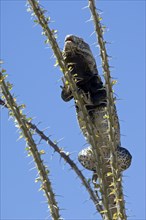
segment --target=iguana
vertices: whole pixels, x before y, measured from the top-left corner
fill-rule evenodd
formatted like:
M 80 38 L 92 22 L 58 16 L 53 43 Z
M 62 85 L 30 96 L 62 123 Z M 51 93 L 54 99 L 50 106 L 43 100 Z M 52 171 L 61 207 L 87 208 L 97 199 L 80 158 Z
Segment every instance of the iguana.
M 96 125 L 98 121 L 102 122 L 100 127 L 98 127 L 101 133 L 106 133 L 108 126 L 108 121 L 105 117 L 107 105 L 107 98 L 106 89 L 98 73 L 96 62 L 89 46 L 82 38 L 72 35 L 67 35 L 65 39 L 65 43 L 63 51 L 63 55 L 65 63 L 69 70 L 71 74 L 74 78 L 79 92 L 82 91 L 85 95 L 87 102 L 85 102 L 85 105 L 91 118 L 92 122 Z M 115 105 L 114 107 L 115 129 L 116 132 L 115 137 L 117 148 L 117 158 L 120 171 L 126 170 L 131 164 L 132 157 L 128 150 L 122 147 L 121 148 L 120 135 L 120 127 Z M 92 149 L 93 148 L 89 147 L 84 149 L 79 153 L 78 158 L 79 162 L 87 169 L 95 171 L 95 159 L 93 155 Z M 70 101 L 73 97 L 69 84 L 65 82 L 63 88 L 62 86 L 62 91 L 61 96 L 64 101 Z M 75 101 L 76 106 L 77 116 L 80 127 L 84 135 L 88 139 L 88 133 L 86 127 L 82 118 L 82 114 L 76 102 Z M 102 143 L 103 147 L 108 141 L 108 134 L 105 138 L 105 143 Z

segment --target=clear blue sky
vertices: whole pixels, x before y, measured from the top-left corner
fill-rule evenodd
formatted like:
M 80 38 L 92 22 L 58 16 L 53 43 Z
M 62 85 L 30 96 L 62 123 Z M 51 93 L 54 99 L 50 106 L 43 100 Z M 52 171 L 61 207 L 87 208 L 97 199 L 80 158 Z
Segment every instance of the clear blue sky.
M 26 111 L 28 115 L 34 117 L 34 123 L 42 122 L 38 127 L 42 129 L 49 126 L 46 134 L 51 135 L 51 140 L 57 140 L 64 138 L 60 143 L 60 147 L 64 147 L 67 151 L 72 152 L 72 157 L 77 163 L 77 154 L 84 147 L 85 141 L 80 131 L 78 126 L 72 101 L 68 103 L 63 102 L 60 97 L 61 73 L 59 69 L 54 67 L 55 59 L 51 58 L 52 54 L 52 50 L 43 43 L 45 39 L 41 34 L 41 28 L 33 23 L 30 14 L 26 12 L 25 1 L 12 1 L 6 0 L 1 2 L 1 57 L 4 61 L 4 67 L 9 75 L 9 80 L 14 86 L 13 92 L 17 97 L 19 104 L 23 102 L 27 106 Z M 145 10 L 145 2 L 141 0 L 137 1 L 106 1 L 97 1 L 97 7 L 103 11 L 103 23 L 108 27 L 108 31 L 105 35 L 106 40 L 113 43 L 108 45 L 108 54 L 112 56 L 111 64 L 113 67 L 111 75 L 119 80 L 115 88 L 115 92 L 121 100 L 117 102 L 118 112 L 121 122 L 122 146 L 127 147 L 133 156 L 132 166 L 124 173 L 123 183 L 125 198 L 127 202 L 127 212 L 129 219 L 138 220 L 146 219 L 145 212 L 145 151 L 144 147 L 145 111 L 144 101 L 145 67 L 145 22 L 144 18 Z M 1 220 L 20 219 L 44 219 L 49 216 L 45 202 L 45 198 L 39 190 L 39 184 L 34 182 L 36 175 L 36 171 L 33 164 L 25 151 L 25 141 L 16 141 L 19 136 L 12 120 L 8 120 L 8 112 L 4 108 L 1 112 Z M 62 209 L 61 214 L 66 219 L 96 219 L 101 217 L 95 211 L 93 204 L 80 181 L 59 156 L 53 150 L 43 142 L 39 145 L 39 149 L 45 149 L 47 153 L 44 160 L 51 170 L 51 179 L 53 183 L 53 188 L 58 196 L 57 200 Z M 100 73 L 102 74 L 100 66 L 101 65 L 98 48 L 93 44 L 96 40 L 95 35 L 90 36 L 93 31 L 93 26 L 92 22 L 86 22 L 90 17 L 90 13 L 88 9 L 81 10 L 87 5 L 87 1 L 41 1 L 41 3 L 46 9 L 54 22 L 51 27 L 58 30 L 58 37 L 60 48 L 63 49 L 64 39 L 67 34 L 74 34 L 82 37 L 89 43 L 96 58 Z M 91 178 L 91 172 L 83 171 L 87 178 Z

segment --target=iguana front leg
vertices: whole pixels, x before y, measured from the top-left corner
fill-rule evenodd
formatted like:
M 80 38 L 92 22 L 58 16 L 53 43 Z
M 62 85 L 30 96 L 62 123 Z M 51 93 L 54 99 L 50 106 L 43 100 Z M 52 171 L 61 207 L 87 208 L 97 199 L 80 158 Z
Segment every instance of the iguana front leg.
M 70 101 L 73 97 L 72 94 L 71 90 L 70 89 L 69 84 L 68 86 L 64 85 L 66 86 L 61 86 L 62 90 L 61 94 L 61 98 L 66 102 Z

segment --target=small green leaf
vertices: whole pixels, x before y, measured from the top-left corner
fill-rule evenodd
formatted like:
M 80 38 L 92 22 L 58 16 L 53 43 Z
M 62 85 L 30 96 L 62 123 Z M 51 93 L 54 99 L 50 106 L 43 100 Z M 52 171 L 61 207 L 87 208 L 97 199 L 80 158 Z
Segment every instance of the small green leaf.
M 28 7 L 27 10 L 27 12 L 31 12 L 32 11 L 30 7 Z
M 30 117 L 25 119 L 29 122 L 33 121 L 32 120 L 32 118 Z
M 54 67 L 57 67 L 58 65 L 58 61 L 57 59 L 54 65 Z
M 32 156 L 32 152 L 30 151 L 29 150 L 28 157 Z
M 19 137 L 19 139 L 22 139 L 24 136 L 22 133 Z
M 35 23 L 39 23 L 39 21 L 38 20 L 34 20 Z
M 66 79 L 65 84 L 65 85 L 69 85 L 69 83 Z
M 35 183 L 39 182 L 40 181 L 42 180 L 38 177 L 38 178 L 35 179 Z
M 49 44 L 49 39 L 46 39 L 45 42 L 45 44 Z
M 99 21 L 102 21 L 102 17 L 99 17 Z
M 104 210 L 99 212 L 102 214 L 109 212 L 106 210 Z
M 25 106 L 27 105 L 23 104 L 19 106 L 19 109 L 23 109 L 27 107 Z
M 50 17 L 46 17 L 47 22 L 51 20 L 51 18 Z
M 95 183 L 94 185 L 96 189 L 99 189 L 100 187 L 100 185 Z
M 6 75 L 2 75 L 0 78 L 0 84 L 7 76 Z
M 39 191 L 43 190 L 43 186 L 42 185 L 39 189 Z
M 113 85 L 117 84 L 117 80 L 112 80 L 111 84 L 112 82 L 112 86 Z
M 109 186 L 110 187 L 114 186 L 115 185 L 113 181 Z
M 57 30 L 53 29 L 52 28 L 52 33 L 55 34 L 58 32 Z
M 7 81 L 7 86 L 9 90 L 12 90 L 13 86 L 13 85 L 8 82 Z
M 105 119 L 109 119 L 109 115 L 106 114 L 102 117 Z
M 41 155 L 46 153 L 45 152 L 44 150 L 40 150 L 39 152 Z
M 50 172 L 47 168 L 46 170 L 47 176 Z
M 3 68 L 1 72 L 4 73 L 7 71 L 4 69 Z
M 112 176 L 114 174 L 112 172 L 108 172 L 107 175 L 107 177 Z
M 110 195 L 114 195 L 115 193 L 115 189 L 114 189 L 108 194 Z

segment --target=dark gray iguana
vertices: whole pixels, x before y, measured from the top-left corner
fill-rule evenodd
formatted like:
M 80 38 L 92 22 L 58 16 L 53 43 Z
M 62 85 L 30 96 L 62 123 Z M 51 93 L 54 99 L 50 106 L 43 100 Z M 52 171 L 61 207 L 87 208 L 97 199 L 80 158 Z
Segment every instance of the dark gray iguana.
M 86 97 L 87 102 L 85 104 L 92 121 L 96 126 L 98 120 L 103 122 L 101 127 L 99 128 L 101 133 L 106 133 L 108 126 L 108 120 L 105 118 L 107 101 L 106 90 L 98 73 L 95 60 L 89 46 L 83 39 L 73 35 L 68 35 L 65 39 L 65 43 L 63 51 L 64 60 L 67 66 L 75 80 L 77 85 L 78 91 L 83 91 Z M 116 132 L 115 137 L 116 142 L 117 146 L 117 156 L 119 168 L 119 171 L 124 171 L 129 167 L 131 163 L 132 157 L 128 150 L 122 147 L 120 141 L 120 129 L 119 122 L 115 105 L 114 108 L 114 117 L 116 122 L 115 127 Z M 78 159 L 81 164 L 87 169 L 94 171 L 96 171 L 95 166 L 95 160 L 91 146 L 82 150 L 78 155 Z M 65 83 L 63 88 L 62 86 L 62 91 L 61 96 L 64 101 L 70 101 L 73 97 L 73 96 L 68 83 Z M 88 133 L 85 127 L 79 107 L 78 107 L 76 103 L 76 108 L 78 121 L 81 129 L 84 135 L 88 139 Z M 106 143 L 108 142 L 108 135 L 107 138 Z

